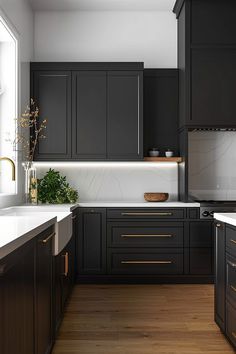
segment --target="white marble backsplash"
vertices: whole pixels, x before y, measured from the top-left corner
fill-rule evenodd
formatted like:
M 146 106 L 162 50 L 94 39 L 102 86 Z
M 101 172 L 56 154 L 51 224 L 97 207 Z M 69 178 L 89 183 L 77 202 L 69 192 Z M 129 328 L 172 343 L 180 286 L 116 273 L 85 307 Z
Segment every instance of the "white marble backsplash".
M 144 201 L 143 194 L 146 192 L 166 192 L 170 194 L 169 202 L 178 200 L 178 169 L 177 164 L 168 163 L 166 164 L 147 163 L 143 162 L 137 163 L 78 163 L 55 163 L 37 163 L 36 165 L 38 178 L 41 178 L 47 172 L 50 167 L 60 172 L 61 174 L 66 176 L 68 181 L 74 188 L 78 189 L 81 202 L 98 201 L 122 201 L 139 202 Z
M 197 131 L 189 133 L 189 186 L 190 194 L 201 199 L 226 200 L 236 200 L 236 132 L 222 131 Z

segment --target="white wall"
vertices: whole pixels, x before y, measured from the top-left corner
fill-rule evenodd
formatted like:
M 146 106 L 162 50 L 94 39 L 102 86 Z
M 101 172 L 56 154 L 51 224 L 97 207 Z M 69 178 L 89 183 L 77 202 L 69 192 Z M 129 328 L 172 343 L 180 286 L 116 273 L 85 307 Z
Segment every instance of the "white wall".
M 161 164 L 146 163 L 142 162 L 112 163 L 39 163 L 36 164 L 38 178 L 42 178 L 50 167 L 60 172 L 63 176 L 66 176 L 69 183 L 79 191 L 80 202 L 95 201 L 127 201 L 140 202 L 144 201 L 143 193 L 148 192 L 166 192 L 170 194 L 170 201 L 174 201 L 178 200 L 178 169 L 177 164 L 173 163 Z
M 23 111 L 25 106 L 28 102 L 30 93 L 29 92 L 30 85 L 29 74 L 29 62 L 33 59 L 34 39 L 34 16 L 31 7 L 28 2 L 28 0 L 0 0 L 0 13 L 15 29 L 19 36 L 20 61 L 19 102 L 19 113 Z M 0 196 L 0 207 L 4 207 L 9 205 L 16 204 L 22 201 L 24 179 L 23 172 L 20 161 L 19 160 L 18 169 L 18 195 L 6 196 L 7 197 Z
M 51 11 L 47 12 L 36 12 L 35 17 L 35 61 L 145 61 L 145 67 L 173 68 L 177 67 L 177 22 L 174 14 L 170 12 L 134 12 L 130 11 L 124 12 L 97 11 L 91 12 L 82 11 L 80 12 Z

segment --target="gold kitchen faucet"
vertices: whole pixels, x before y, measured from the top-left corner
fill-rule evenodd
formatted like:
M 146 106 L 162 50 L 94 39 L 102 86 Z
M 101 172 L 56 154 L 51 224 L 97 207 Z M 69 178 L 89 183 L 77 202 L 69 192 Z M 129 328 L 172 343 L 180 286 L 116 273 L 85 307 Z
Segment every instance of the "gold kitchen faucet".
M 12 168 L 12 181 L 15 181 L 16 179 L 16 169 L 15 164 L 13 160 L 7 157 L 0 157 L 0 161 L 7 161 L 11 164 Z

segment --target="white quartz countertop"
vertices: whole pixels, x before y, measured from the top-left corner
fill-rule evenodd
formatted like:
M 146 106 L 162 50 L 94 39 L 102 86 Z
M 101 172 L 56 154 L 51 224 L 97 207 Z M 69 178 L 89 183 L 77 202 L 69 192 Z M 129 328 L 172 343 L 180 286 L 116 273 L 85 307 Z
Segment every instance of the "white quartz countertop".
M 26 216 L 20 215 L 22 216 L 0 216 L 0 228 L 1 232 L 0 243 L 0 260 L 6 256 L 21 246 L 25 243 L 30 240 L 49 227 L 55 224 L 57 220 L 56 215 L 49 214 L 45 213 L 40 213 L 36 215 Z
M 236 226 L 236 213 L 215 213 L 214 216 L 215 219 L 222 222 L 227 223 L 231 225 Z
M 180 208 L 195 207 L 197 208 L 201 206 L 200 205 L 199 203 L 186 203 L 175 201 L 177 202 L 124 202 L 109 202 L 103 201 L 105 202 L 79 202 L 77 206 L 80 207 L 100 207 L 121 208 L 173 208 L 180 207 Z

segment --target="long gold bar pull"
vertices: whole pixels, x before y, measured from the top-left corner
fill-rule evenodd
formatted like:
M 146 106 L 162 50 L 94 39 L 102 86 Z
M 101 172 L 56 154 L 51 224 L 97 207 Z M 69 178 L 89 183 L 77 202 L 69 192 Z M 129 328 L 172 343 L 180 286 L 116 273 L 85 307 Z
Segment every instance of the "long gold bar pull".
M 234 332 L 232 332 L 231 334 L 236 340 L 236 333 Z
M 236 240 L 231 239 L 230 242 L 234 244 L 236 244 Z
M 49 242 L 49 240 L 55 236 L 55 233 L 51 233 L 53 234 L 50 234 L 47 238 L 42 240 L 41 242 L 45 244 L 48 242 Z
M 173 214 L 174 213 L 168 212 L 146 212 L 148 213 L 142 212 L 124 212 L 120 214 L 123 216 L 172 216 Z
M 167 260 L 167 261 L 141 261 L 133 260 L 130 260 L 126 261 L 121 261 L 121 264 L 132 264 L 130 265 L 135 264 L 157 264 L 161 265 L 172 264 L 172 261 Z
M 68 276 L 69 268 L 69 254 L 67 251 L 64 256 L 63 254 L 64 260 L 64 271 L 63 275 L 67 277 Z
M 170 234 L 169 234 L 122 234 L 121 237 L 124 238 L 138 238 L 149 237 L 170 238 L 174 236 Z
M 230 285 L 230 287 L 235 293 L 236 291 L 236 287 L 235 287 L 232 285 Z

